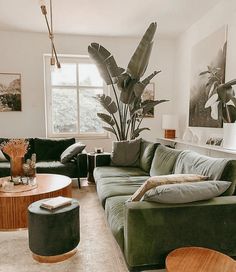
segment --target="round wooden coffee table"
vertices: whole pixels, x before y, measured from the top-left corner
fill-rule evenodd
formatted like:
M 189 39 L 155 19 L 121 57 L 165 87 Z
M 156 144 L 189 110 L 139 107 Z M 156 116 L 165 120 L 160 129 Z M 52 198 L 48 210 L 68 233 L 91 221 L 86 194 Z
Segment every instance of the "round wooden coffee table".
M 61 175 L 49 174 L 36 174 L 37 188 L 23 192 L 14 192 L 12 193 L 0 192 L 0 230 L 11 230 L 23 228 L 27 228 L 28 223 L 27 220 L 27 209 L 30 204 L 36 201 L 41 199 L 59 196 L 71 197 L 72 193 L 71 180 L 69 177 Z
M 233 259 L 228 256 L 214 250 L 209 249 L 200 247 L 183 247 L 185 248 L 180 248 L 173 251 L 167 256 L 166 263 L 166 268 L 167 272 L 208 272 L 212 271 L 217 272 L 236 272 L 236 263 Z

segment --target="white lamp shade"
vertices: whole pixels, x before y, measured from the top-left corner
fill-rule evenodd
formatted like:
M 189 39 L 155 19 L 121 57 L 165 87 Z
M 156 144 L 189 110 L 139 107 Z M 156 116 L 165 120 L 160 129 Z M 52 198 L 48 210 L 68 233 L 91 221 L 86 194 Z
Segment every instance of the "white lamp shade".
M 178 129 L 178 119 L 177 115 L 171 114 L 165 114 L 163 115 L 162 116 L 162 129 L 169 130 L 174 130 Z

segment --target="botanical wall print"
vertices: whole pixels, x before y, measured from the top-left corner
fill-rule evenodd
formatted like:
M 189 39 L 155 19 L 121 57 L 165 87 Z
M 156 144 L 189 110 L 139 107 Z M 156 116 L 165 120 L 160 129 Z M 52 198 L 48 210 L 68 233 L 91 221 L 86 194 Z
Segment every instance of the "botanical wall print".
M 210 77 L 217 77 L 221 77 L 222 82 L 224 82 L 225 74 L 226 50 L 226 27 L 224 26 L 206 38 L 201 41 L 192 48 L 191 76 L 190 102 L 189 113 L 189 126 L 198 127 L 222 127 L 222 120 L 214 120 L 211 115 L 212 111 L 210 107 L 206 105 L 207 102 L 213 91 L 215 86 L 211 82 Z
M 0 112 L 17 111 L 21 111 L 21 75 L 16 73 L 0 73 Z
M 155 87 L 154 83 L 149 83 L 146 87 L 143 93 L 141 98 L 142 100 L 142 102 L 147 101 L 154 101 L 155 95 Z M 152 117 L 153 119 L 154 115 L 154 107 L 152 108 L 146 113 L 145 113 L 144 117 Z

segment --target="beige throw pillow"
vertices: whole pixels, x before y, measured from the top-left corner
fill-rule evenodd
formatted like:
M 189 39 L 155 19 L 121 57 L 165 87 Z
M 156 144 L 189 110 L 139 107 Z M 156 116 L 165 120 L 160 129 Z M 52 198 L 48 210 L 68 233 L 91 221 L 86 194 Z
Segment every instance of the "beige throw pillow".
M 168 184 L 172 184 L 189 182 L 200 181 L 206 180 L 208 177 L 200 175 L 192 174 L 170 174 L 172 175 L 167 175 L 155 176 L 148 178 L 145 183 L 141 185 L 137 191 L 133 194 L 129 200 L 130 201 L 140 201 L 144 194 L 149 190 L 155 187 Z

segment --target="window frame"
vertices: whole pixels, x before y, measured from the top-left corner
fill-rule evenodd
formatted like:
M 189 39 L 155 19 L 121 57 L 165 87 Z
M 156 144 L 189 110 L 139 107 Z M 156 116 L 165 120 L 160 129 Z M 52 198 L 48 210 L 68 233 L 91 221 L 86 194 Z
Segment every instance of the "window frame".
M 46 134 L 48 138 L 62 138 L 73 137 L 83 139 L 106 139 L 110 138 L 110 133 L 104 130 L 104 132 L 100 133 L 96 132 L 82 133 L 79 131 L 80 127 L 79 96 L 79 89 L 83 88 L 92 89 L 103 89 L 103 94 L 107 95 L 109 94 L 107 85 L 103 82 L 103 86 L 87 86 L 79 85 L 79 81 L 78 64 L 83 63 L 92 63 L 88 55 L 58 55 L 58 57 L 62 63 L 76 63 L 76 85 L 51 85 L 51 69 L 50 60 L 51 54 L 43 54 L 44 65 L 44 81 L 45 103 L 45 114 L 46 130 Z M 52 89 L 55 88 L 59 89 L 61 88 L 76 89 L 77 95 L 77 118 L 78 132 L 57 133 L 53 132 L 52 108 Z

